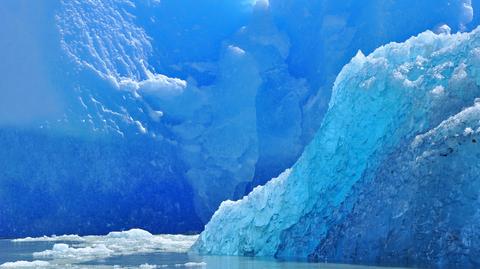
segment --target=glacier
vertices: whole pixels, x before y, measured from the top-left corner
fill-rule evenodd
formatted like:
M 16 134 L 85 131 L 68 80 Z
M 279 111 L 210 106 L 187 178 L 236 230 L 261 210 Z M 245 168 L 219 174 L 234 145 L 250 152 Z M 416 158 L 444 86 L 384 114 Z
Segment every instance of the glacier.
M 381 45 L 391 41 L 400 41 L 428 29 L 438 32 L 454 32 L 470 30 L 478 23 L 476 0 L 397 1 L 265 0 L 254 1 L 174 0 L 56 0 L 45 2 L 6 0 L 0 4 L 0 35 L 10 38 L 0 39 L 0 95 L 0 237 L 38 236 L 54 234 L 106 234 L 111 231 L 139 227 L 155 233 L 199 233 L 223 200 L 239 198 L 293 165 L 313 138 L 324 119 L 335 78 L 342 68 L 359 49 L 368 54 Z
M 360 51 L 341 71 L 335 81 L 328 110 L 320 129 L 294 166 L 263 186 L 255 188 L 249 195 L 236 202 L 227 201 L 222 204 L 205 228 L 193 249 L 205 254 L 289 257 L 303 257 L 315 261 L 451 268 L 476 268 L 480 265 L 479 224 L 479 168 L 480 98 L 480 27 L 471 32 L 454 34 L 425 32 L 402 43 L 391 43 L 377 49 L 367 57 Z

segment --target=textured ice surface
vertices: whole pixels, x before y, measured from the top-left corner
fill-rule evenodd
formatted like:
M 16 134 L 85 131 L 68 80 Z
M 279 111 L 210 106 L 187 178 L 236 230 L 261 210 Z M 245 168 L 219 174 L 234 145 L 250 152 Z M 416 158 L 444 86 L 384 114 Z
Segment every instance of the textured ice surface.
M 185 167 L 179 157 L 177 143 L 161 135 L 169 136 L 164 122 L 158 122 L 163 112 L 151 108 L 136 92 L 147 92 L 163 98 L 174 96 L 185 88 L 185 82 L 158 74 L 145 62 L 151 46 L 143 30 L 134 24 L 130 1 L 51 1 L 47 2 L 5 1 L 0 6 L 1 34 L 10 38 L 0 41 L 0 52 L 3 63 L 0 68 L 4 78 L 0 83 L 0 148 L 0 237 L 35 236 L 70 233 L 104 234 L 110 231 L 139 227 L 173 233 L 200 229 L 202 224 L 193 210 L 193 191 L 184 174 Z
M 283 0 L 258 1 L 218 0 L 101 0 L 62 0 L 50 1 L 4 0 L 0 6 L 0 34 L 9 38 L 0 39 L 0 95 L 0 237 L 40 236 L 46 234 L 104 234 L 109 231 L 141 227 L 156 233 L 198 232 L 223 200 L 241 197 L 248 190 L 278 174 L 293 164 L 319 127 L 327 107 L 334 79 L 344 64 L 360 49 L 368 53 L 380 45 L 393 40 L 402 40 L 427 29 L 445 32 L 469 29 L 473 10 L 470 0 L 383 1 Z
M 480 124 L 480 103 L 477 98 L 480 93 L 480 29 L 470 33 L 437 35 L 431 32 L 425 32 L 402 43 L 392 43 L 379 48 L 367 57 L 360 52 L 342 70 L 336 80 L 328 110 L 321 128 L 293 168 L 237 202 L 224 201 L 195 245 L 202 253 L 288 257 L 299 256 L 321 261 L 331 261 L 450 267 L 478 267 L 480 246 L 477 239 L 480 231 L 478 216 L 479 191 L 478 184 L 478 135 Z
M 470 0 L 448 1 L 375 1 L 335 1 L 327 0 L 307 1 L 273 0 L 268 2 L 268 7 L 260 3 L 252 22 L 240 31 L 238 36 L 244 38 L 233 40 L 244 50 L 253 54 L 261 69 L 262 84 L 257 93 L 257 125 L 259 152 L 254 181 L 249 186 L 253 187 L 266 181 L 292 165 L 303 150 L 304 146 L 310 142 L 321 123 L 327 108 L 334 80 L 341 69 L 356 53 L 359 49 L 366 53 L 372 52 L 375 48 L 392 41 L 403 41 L 412 36 L 429 29 L 434 30 L 447 23 L 454 33 L 460 29 L 466 29 L 472 19 L 473 4 Z

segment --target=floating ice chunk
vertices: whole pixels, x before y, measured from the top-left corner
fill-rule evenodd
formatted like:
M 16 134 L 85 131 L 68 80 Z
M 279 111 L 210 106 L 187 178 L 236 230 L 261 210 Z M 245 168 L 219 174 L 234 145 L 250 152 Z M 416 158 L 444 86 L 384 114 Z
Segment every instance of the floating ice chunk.
M 99 257 L 108 257 L 114 254 L 114 251 L 108 248 L 103 244 L 96 245 L 84 247 L 75 248 L 63 243 L 58 243 L 60 244 L 55 244 L 51 250 L 47 250 L 33 253 L 33 256 L 36 257 L 60 259 L 86 259 L 86 260 Z
M 197 235 L 190 236 L 180 235 L 153 235 L 146 231 L 139 229 L 132 229 L 128 231 L 118 232 L 112 232 L 104 236 L 90 236 L 80 237 L 76 236 L 28 238 L 15 240 L 18 242 L 28 242 L 43 241 L 48 242 L 63 241 L 62 238 L 66 239 L 72 243 L 61 243 L 55 244 L 51 249 L 33 253 L 34 257 L 54 259 L 68 259 L 74 261 L 86 261 L 98 258 L 104 258 L 113 256 L 143 253 L 170 252 L 184 253 L 188 251 L 198 237 Z
M 186 267 L 206 267 L 207 265 L 207 263 L 203 262 L 188 262 L 183 265 Z
M 147 231 L 140 229 L 132 229 L 127 231 L 121 232 L 111 232 L 104 237 L 107 238 L 115 238 L 132 239 L 136 240 L 143 239 L 150 239 L 154 237 L 152 234 Z
M 180 264 L 176 264 L 173 266 L 178 267 L 185 267 L 189 268 L 194 267 L 202 267 L 202 268 L 207 266 L 207 263 L 203 262 L 186 262 L 188 263 Z
M 60 241 L 64 242 L 67 241 L 71 241 L 80 242 L 85 240 L 84 238 L 78 235 L 63 235 L 59 236 L 53 235 L 55 236 L 47 237 L 47 236 L 32 238 L 33 237 L 29 237 L 18 239 L 14 239 L 11 241 L 16 242 L 48 242 L 46 241 L 53 242 Z
M 145 264 L 143 264 L 138 267 L 141 269 L 154 269 L 158 267 L 155 265 L 151 265 L 147 263 Z
M 0 268 L 33 268 L 46 267 L 50 266 L 50 263 L 46 261 L 34 260 L 36 261 L 22 261 L 8 262 L 0 265 Z

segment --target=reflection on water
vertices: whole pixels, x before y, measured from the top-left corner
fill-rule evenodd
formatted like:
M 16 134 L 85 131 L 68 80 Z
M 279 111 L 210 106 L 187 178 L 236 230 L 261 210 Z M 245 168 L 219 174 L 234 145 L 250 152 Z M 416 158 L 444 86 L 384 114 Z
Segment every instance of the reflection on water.
M 374 267 L 334 264 L 314 263 L 287 261 L 282 261 L 264 258 L 237 257 L 200 256 L 184 253 L 161 252 L 102 257 L 101 255 L 91 258 L 87 261 L 73 257 L 64 256 L 60 259 L 50 258 L 42 258 L 34 257 L 33 253 L 45 251 L 52 248 L 54 244 L 64 243 L 74 246 L 80 242 L 68 241 L 54 241 L 13 242 L 9 240 L 0 240 L 0 268 L 12 268 L 8 265 L 18 267 L 22 265 L 26 268 L 92 268 L 96 269 L 111 268 L 139 268 L 143 269 L 162 268 L 190 268 L 227 269 L 327 269 L 364 269 L 385 268 L 383 267 Z M 18 263 L 18 261 L 26 261 L 27 263 Z M 12 263 L 8 264 L 7 262 L 17 262 L 16 264 Z M 36 260 L 36 263 L 28 263 Z M 38 260 L 43 260 L 39 264 Z

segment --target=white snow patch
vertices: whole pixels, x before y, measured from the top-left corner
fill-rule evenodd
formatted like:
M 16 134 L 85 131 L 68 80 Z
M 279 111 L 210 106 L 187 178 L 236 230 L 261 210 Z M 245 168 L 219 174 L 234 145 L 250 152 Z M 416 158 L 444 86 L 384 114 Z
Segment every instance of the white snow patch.
M 137 92 L 145 94 L 154 96 L 160 98 L 169 98 L 181 95 L 187 86 L 187 82 L 178 78 L 171 78 L 161 74 L 156 74 L 150 73 L 147 79 L 141 81 L 137 81 L 130 78 L 122 78 L 118 83 L 118 88 L 124 90 L 133 92 Z
M 235 55 L 241 56 L 245 54 L 245 51 L 239 47 L 233 45 L 229 45 L 227 49 Z
M 140 121 L 135 121 L 134 120 L 135 124 L 140 132 L 140 133 L 145 134 L 147 133 L 147 129 L 144 127 Z

